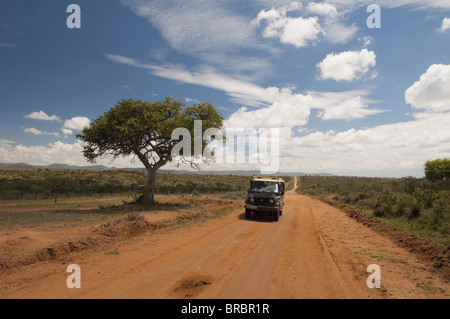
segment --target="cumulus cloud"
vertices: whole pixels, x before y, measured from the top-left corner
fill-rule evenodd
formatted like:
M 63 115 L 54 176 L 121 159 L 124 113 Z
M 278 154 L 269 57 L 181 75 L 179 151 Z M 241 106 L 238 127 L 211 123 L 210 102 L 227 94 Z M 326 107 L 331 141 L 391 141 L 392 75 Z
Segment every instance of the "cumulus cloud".
M 448 156 L 450 149 L 450 130 L 448 130 L 448 124 L 450 120 L 450 113 L 441 114 L 419 113 L 414 115 L 414 120 L 386 125 L 381 125 L 361 130 L 351 129 L 341 132 L 329 131 L 312 133 L 302 137 L 290 138 L 289 154 L 295 157 L 297 163 L 291 163 L 306 172 L 327 172 L 341 174 L 355 174 L 359 173 L 379 175 L 385 172 L 386 176 L 405 176 L 405 171 L 412 172 L 417 176 L 423 176 L 423 164 L 430 159 Z
M 439 112 L 444 111 L 450 111 L 450 65 L 435 64 L 430 66 L 426 72 L 419 77 L 421 78 L 405 91 L 405 101 L 413 107 L 417 109 L 425 109 L 431 111 L 435 111 Z
M 79 131 L 83 130 L 84 127 L 89 125 L 90 124 L 90 120 L 88 118 L 79 116 L 65 121 L 63 127 L 63 129 L 66 129 L 65 133 L 64 131 L 63 131 L 65 134 L 70 132 L 67 130 L 75 130 Z
M 262 10 L 253 21 L 254 24 L 259 26 L 264 23 L 267 24 L 263 30 L 263 36 L 269 38 L 279 38 L 282 43 L 294 45 L 296 48 L 304 47 L 317 40 L 319 35 L 323 32 L 317 17 L 311 17 L 305 18 L 301 17 L 293 18 L 286 15 L 292 11 L 297 11 L 302 8 L 302 3 L 294 2 L 287 6 L 283 6 L 276 9 L 267 10 Z
M 450 131 L 447 126 L 450 121 L 450 113 L 439 114 L 433 113 L 417 113 L 412 120 L 392 124 L 380 125 L 362 129 L 349 129 L 338 132 L 334 130 L 319 131 L 299 130 L 306 135 L 298 137 L 294 135 L 294 130 L 281 128 L 279 136 L 280 162 L 280 172 L 290 172 L 295 171 L 309 173 L 317 173 L 324 172 L 347 175 L 382 176 L 392 176 L 399 177 L 412 175 L 419 177 L 423 176 L 423 164 L 428 160 L 447 156 L 450 151 Z
M 282 43 L 294 45 L 297 48 L 306 46 L 310 43 L 318 39 L 319 34 L 323 32 L 317 17 L 311 17 L 305 18 L 301 17 L 293 18 L 287 16 L 288 12 L 297 11 L 303 6 L 300 3 L 294 2 L 287 6 L 283 6 L 276 9 L 272 9 L 267 11 L 263 10 L 258 15 L 253 21 L 254 24 L 260 26 L 263 22 L 267 24 L 263 30 L 263 36 L 269 38 L 279 38 Z
M 34 128 L 26 128 L 25 127 L 24 132 L 29 133 L 35 135 L 46 135 L 58 137 L 60 135 L 56 132 L 48 132 L 44 131 Z
M 250 127 L 248 126 L 270 128 L 277 127 L 292 128 L 298 126 L 302 126 L 308 123 L 312 108 L 320 110 L 317 116 L 323 120 L 351 120 L 374 115 L 384 112 L 383 110 L 370 108 L 370 104 L 375 102 L 366 97 L 371 93 L 367 91 L 329 92 L 317 92 L 311 91 L 304 95 L 293 93 L 291 89 L 286 88 L 281 90 L 275 88 L 271 88 L 271 96 L 276 96 L 276 100 L 269 106 L 253 110 L 243 107 L 231 115 L 225 122 L 225 126 L 230 127 Z
M 328 54 L 324 60 L 317 64 L 317 66 L 320 71 L 319 77 L 321 80 L 332 79 L 338 81 L 352 81 L 361 79 L 364 75 L 368 74 L 372 67 L 376 66 L 376 56 L 374 52 L 363 49 L 360 51 L 347 51 L 336 54 L 334 53 Z M 371 77 L 375 77 L 377 73 L 372 73 Z
M 54 115 L 50 116 L 41 110 L 42 111 L 37 112 L 33 112 L 29 114 L 24 116 L 24 118 L 37 120 L 54 121 L 59 121 L 61 120 L 59 116 Z
M 253 21 L 253 24 L 260 27 L 264 26 L 262 33 L 263 37 L 270 38 L 279 38 L 281 43 L 292 45 L 298 48 L 307 46 L 320 41 L 321 37 L 332 43 L 346 43 L 355 36 L 358 30 L 358 26 L 352 25 L 348 26 L 344 24 L 345 16 L 344 12 L 339 12 L 336 6 L 330 3 L 322 3 L 310 2 L 305 6 L 298 2 L 292 2 L 292 3 L 267 10 L 262 10 Z M 296 18 L 292 12 L 298 12 Z
M 310 96 L 306 96 L 299 94 L 294 94 L 288 89 L 283 90 L 276 90 L 275 95 L 278 95 L 277 99 L 270 106 L 261 108 L 256 110 L 249 110 L 244 106 L 230 116 L 224 123 L 225 127 L 238 128 L 246 128 L 250 127 L 259 128 L 267 128 L 284 127 L 291 128 L 295 126 L 301 126 L 306 124 L 310 115 L 310 108 L 311 100 Z
M 441 27 L 436 31 L 443 33 L 449 30 L 450 30 L 450 18 L 446 17 L 445 19 L 444 17 Z

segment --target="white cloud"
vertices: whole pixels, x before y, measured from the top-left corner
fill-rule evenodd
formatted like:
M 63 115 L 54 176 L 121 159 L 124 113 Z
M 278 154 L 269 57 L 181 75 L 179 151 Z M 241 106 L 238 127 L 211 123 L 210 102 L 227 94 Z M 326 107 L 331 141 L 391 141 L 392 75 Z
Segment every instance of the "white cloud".
M 83 130 L 84 127 L 89 125 L 90 124 L 90 120 L 88 118 L 79 116 L 65 121 L 63 127 L 63 129 L 74 130 L 80 131 Z M 69 132 L 67 131 L 65 132 L 63 131 L 65 134 Z
M 338 14 L 338 12 L 335 6 L 331 4 L 327 3 L 323 3 L 310 2 L 307 6 L 306 11 L 313 14 L 323 15 L 330 16 L 334 16 Z
M 14 43 L 0 43 L 0 47 L 5 48 L 14 48 L 18 45 Z
M 25 127 L 24 132 L 29 133 L 35 135 L 48 135 L 57 137 L 60 135 L 56 132 L 48 132 L 44 131 L 34 128 L 26 128 Z
M 432 111 L 450 111 L 450 65 L 436 64 L 430 66 L 426 72 L 419 77 L 421 78 L 405 91 L 405 101 L 413 107 L 419 109 L 424 109 Z
M 362 41 L 362 46 L 363 48 L 367 48 L 372 42 L 373 41 L 373 37 L 369 36 L 362 36 L 364 37 L 359 37 L 358 39 L 361 43 Z
M 449 30 L 450 30 L 450 18 L 446 17 L 445 19 L 444 17 L 441 27 L 436 31 L 443 33 Z
M 107 58 L 114 62 L 128 64 L 135 67 L 151 70 L 152 74 L 184 83 L 194 84 L 223 91 L 228 94 L 233 102 L 245 105 L 258 107 L 257 111 L 242 108 L 230 116 L 227 122 L 230 127 L 273 127 L 280 126 L 287 127 L 300 126 L 307 123 L 311 108 L 323 110 L 320 116 L 323 120 L 336 119 L 352 119 L 359 118 L 380 113 L 380 110 L 367 108 L 373 102 L 365 97 L 370 93 L 365 91 L 338 92 L 334 93 L 318 92 L 310 92 L 305 95 L 293 93 L 291 88 L 263 87 L 224 75 L 215 73 L 210 70 L 206 72 L 191 72 L 180 66 L 169 66 L 163 67 L 150 64 L 144 64 L 129 58 L 108 54 Z
M 375 102 L 365 97 L 371 93 L 366 91 L 330 92 L 309 92 L 305 95 L 299 94 L 295 94 L 289 89 L 283 89 L 271 88 L 272 96 L 276 96 L 276 100 L 270 106 L 261 108 L 256 110 L 249 110 L 243 107 L 231 115 L 225 122 L 225 126 L 230 127 L 258 127 L 265 128 L 282 127 L 290 129 L 297 126 L 302 126 L 308 123 L 312 108 L 320 110 L 318 117 L 324 120 L 349 120 L 366 117 L 384 112 L 383 110 L 369 108 L 369 105 Z
M 363 49 L 360 51 L 348 51 L 336 54 L 334 53 L 327 55 L 325 59 L 316 65 L 320 71 L 320 80 L 332 79 L 338 81 L 352 81 L 361 79 L 366 74 L 370 71 L 370 68 L 376 65 L 376 56 L 374 52 Z
M 25 162 L 34 165 L 49 165 L 54 163 L 81 166 L 91 165 L 83 156 L 83 150 L 81 142 L 78 141 L 72 144 L 65 143 L 58 141 L 45 146 L 3 145 L 0 142 L 0 162 L 5 163 L 10 163 Z M 112 162 L 112 157 L 105 157 L 99 159 L 96 164 L 101 165 L 118 167 L 120 168 L 135 167 L 139 168 L 143 167 L 140 161 L 135 159 L 132 157 L 118 158 Z
M 247 17 L 236 11 L 236 6 L 231 5 L 229 1 L 189 1 L 177 0 L 173 1 L 159 0 L 121 0 L 122 4 L 130 8 L 137 15 L 145 18 L 160 31 L 162 36 L 172 48 L 179 52 L 198 58 L 204 63 L 214 66 L 222 70 L 237 72 L 251 71 L 256 73 L 261 72 L 261 68 L 267 68 L 271 65 L 263 57 L 251 57 L 238 53 L 239 49 L 250 48 L 273 50 L 258 42 L 254 28 L 248 21 Z
M 193 84 L 224 91 L 232 97 L 234 101 L 248 105 L 257 106 L 266 105 L 267 101 L 265 89 L 261 87 L 245 81 L 241 80 L 219 73 L 215 72 L 211 69 L 198 72 L 186 70 L 183 66 L 168 65 L 162 66 L 150 64 L 144 64 L 132 59 L 118 55 L 106 54 L 106 57 L 113 62 L 125 64 L 151 71 L 153 75 L 184 83 Z
M 359 29 L 356 25 L 351 25 L 347 26 L 342 23 L 337 19 L 330 19 L 324 23 L 325 36 L 326 40 L 333 44 L 337 44 L 342 43 L 344 44 L 349 42 L 350 40 L 354 38 L 357 33 Z
M 298 167 L 299 171 L 314 172 L 326 172 L 338 174 L 350 174 L 379 175 L 386 171 L 386 176 L 405 176 L 405 172 L 413 171 L 416 176 L 423 176 L 423 164 L 428 160 L 447 156 L 450 151 L 450 131 L 447 126 L 450 121 L 450 113 L 440 114 L 415 114 L 415 119 L 411 121 L 385 125 L 381 125 L 370 128 L 358 130 L 352 129 L 342 132 L 315 132 L 306 136 L 291 138 L 288 149 L 283 150 L 291 155 L 296 161 L 291 163 L 292 167 Z M 283 162 L 285 167 L 289 166 L 287 160 Z
M 279 142 L 280 150 L 280 172 L 296 172 L 315 173 L 326 172 L 336 174 L 374 176 L 393 176 L 398 177 L 414 175 L 418 177 L 423 176 L 423 165 L 428 160 L 447 156 L 450 151 L 450 131 L 447 126 L 450 121 L 450 113 L 439 114 L 427 113 L 414 114 L 413 120 L 398 123 L 376 126 L 363 129 L 350 129 L 340 132 L 334 130 L 310 132 L 302 128 L 299 132 L 308 134 L 301 137 L 295 137 L 293 132 L 300 130 L 281 129 Z M 252 169 L 244 166 L 243 168 Z
M 259 13 L 257 17 L 253 20 L 253 24 L 259 26 L 264 22 L 266 22 L 266 26 L 263 30 L 263 36 L 267 38 L 279 38 L 282 43 L 293 45 L 298 48 L 307 46 L 308 44 L 317 40 L 319 35 L 323 32 L 317 17 L 311 17 L 305 18 L 301 17 L 293 18 L 287 16 L 288 12 L 299 10 L 302 6 L 294 2 L 289 6 L 284 6 L 266 11 L 264 10 Z
M 291 128 L 295 126 L 301 126 L 307 124 L 310 114 L 310 108 L 311 100 L 310 96 L 306 96 L 299 94 L 294 94 L 288 90 L 279 91 L 278 88 L 276 94 L 278 99 L 269 106 L 255 110 L 249 110 L 244 107 L 233 113 L 224 123 L 224 127 L 235 128 L 273 128 L 284 127 Z
M 394 1 L 390 0 L 379 0 L 374 2 L 382 7 L 388 8 L 409 7 L 416 9 L 424 10 L 437 9 L 450 9 L 450 2 L 447 0 L 398 0 Z M 334 5 L 339 8 L 349 10 L 354 10 L 360 7 L 366 6 L 371 3 L 375 3 L 365 0 L 327 0 L 327 2 Z
M 73 131 L 69 129 L 63 128 L 61 130 L 64 134 L 64 138 L 67 138 L 68 136 L 73 134 Z
M 344 22 L 346 14 L 338 11 L 337 7 L 330 3 L 322 2 L 324 3 L 309 2 L 306 7 L 297 2 L 293 2 L 289 5 L 284 5 L 268 10 L 261 10 L 252 23 L 257 26 L 265 25 L 262 32 L 264 38 L 279 38 L 282 43 L 293 45 L 298 48 L 307 46 L 315 43 L 321 40 L 321 36 L 328 41 L 332 43 L 346 43 L 354 37 L 358 30 L 356 25 L 347 26 Z M 294 17 L 288 13 L 298 11 L 300 16 Z
M 447 156 L 450 152 L 450 131 L 447 126 L 450 121 L 450 112 L 445 113 L 416 113 L 411 121 L 376 126 L 364 129 L 351 129 L 340 132 L 333 131 L 313 132 L 301 137 L 295 137 L 291 129 L 281 129 L 280 134 L 280 172 L 290 172 L 294 171 L 312 173 L 325 172 L 337 174 L 376 176 L 423 176 L 423 164 L 428 160 Z M 7 139 L 4 144 L 0 138 L 0 162 L 12 163 L 25 161 L 29 164 L 46 165 L 54 163 L 64 163 L 70 165 L 88 165 L 87 161 L 83 158 L 81 142 L 70 144 L 59 142 L 51 143 L 46 146 L 30 146 L 16 145 Z M 97 164 L 119 167 L 143 167 L 138 159 L 133 162 L 131 157 L 119 158 L 112 162 L 110 158 L 100 158 Z M 236 169 L 240 168 L 255 169 L 255 165 L 223 164 L 222 166 L 212 165 L 204 169 Z
M 194 99 L 187 97 L 186 99 L 185 97 L 185 101 L 186 103 L 190 103 L 192 102 L 196 104 L 201 103 L 199 100 L 195 99 Z
M 396 1 L 388 0 L 380 0 L 380 6 L 385 6 L 389 8 L 394 8 L 404 6 L 408 6 L 419 9 L 423 10 L 436 9 L 450 9 L 450 5 L 449 1 L 445 0 L 400 0 Z M 358 0 L 363 1 L 365 0 Z
M 16 144 L 15 143 L 14 141 L 7 140 L 9 139 L 0 138 L 0 148 L 4 147 L 8 147 L 12 144 Z
M 324 33 L 319 23 L 317 17 L 313 17 L 305 18 L 300 17 L 298 18 L 288 18 L 286 23 L 279 37 L 281 42 L 285 44 L 291 44 L 298 48 L 307 46 L 308 44 L 317 40 L 320 33 Z
M 54 121 L 59 121 L 61 120 L 59 116 L 54 115 L 50 116 L 41 110 L 42 111 L 36 112 L 34 112 L 24 116 L 24 118 L 37 120 Z
M 376 102 L 366 98 L 371 93 L 367 91 L 357 91 L 339 92 L 309 92 L 312 96 L 312 108 L 323 110 L 318 113 L 318 117 L 324 120 L 338 119 L 339 120 L 349 120 L 356 119 L 378 114 L 385 111 L 378 109 L 370 109 L 368 105 Z

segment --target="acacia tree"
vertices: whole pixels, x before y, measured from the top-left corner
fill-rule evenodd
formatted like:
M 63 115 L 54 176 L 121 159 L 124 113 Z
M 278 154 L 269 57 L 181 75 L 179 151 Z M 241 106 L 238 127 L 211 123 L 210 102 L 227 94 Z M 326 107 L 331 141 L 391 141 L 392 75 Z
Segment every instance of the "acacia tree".
M 442 158 L 444 159 L 438 159 L 430 161 L 425 162 L 425 174 L 426 178 L 432 181 L 439 181 L 437 180 L 444 181 L 450 179 L 450 159 L 446 158 Z
M 77 136 L 83 143 L 83 153 L 85 158 L 92 163 L 95 163 L 97 158 L 108 155 L 116 159 L 117 157 L 135 155 L 143 164 L 147 171 L 148 176 L 143 195 L 139 198 L 143 204 L 154 204 L 156 173 L 159 168 L 174 160 L 173 151 L 174 147 L 184 139 L 173 138 L 172 133 L 175 129 L 180 128 L 186 129 L 193 137 L 194 133 L 194 120 L 202 120 L 202 128 L 223 128 L 223 117 L 219 114 L 214 105 L 207 103 L 203 103 L 187 108 L 184 103 L 169 97 L 162 101 L 150 102 L 146 101 L 129 99 L 120 101 L 108 111 L 85 127 Z M 184 154 L 179 149 L 178 154 L 189 163 L 189 154 Z M 202 138 L 202 149 L 208 146 Z

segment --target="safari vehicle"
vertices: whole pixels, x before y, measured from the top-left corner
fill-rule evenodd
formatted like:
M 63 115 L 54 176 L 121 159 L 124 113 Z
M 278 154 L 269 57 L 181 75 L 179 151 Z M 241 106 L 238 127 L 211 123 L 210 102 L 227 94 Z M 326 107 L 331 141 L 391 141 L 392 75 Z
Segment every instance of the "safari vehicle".
M 271 214 L 274 221 L 278 221 L 280 215 L 281 217 L 284 204 L 285 182 L 283 179 L 276 177 L 267 177 L 255 176 L 250 180 L 250 185 L 245 203 L 245 218 L 250 219 L 253 212 Z

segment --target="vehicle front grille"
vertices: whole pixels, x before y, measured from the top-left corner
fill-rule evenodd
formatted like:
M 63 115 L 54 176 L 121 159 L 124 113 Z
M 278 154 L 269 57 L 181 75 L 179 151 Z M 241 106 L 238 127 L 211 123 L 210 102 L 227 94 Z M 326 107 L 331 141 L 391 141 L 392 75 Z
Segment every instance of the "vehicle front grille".
M 254 203 L 254 204 L 264 206 L 274 205 L 270 203 L 270 198 L 264 199 L 266 198 L 255 198 Z

